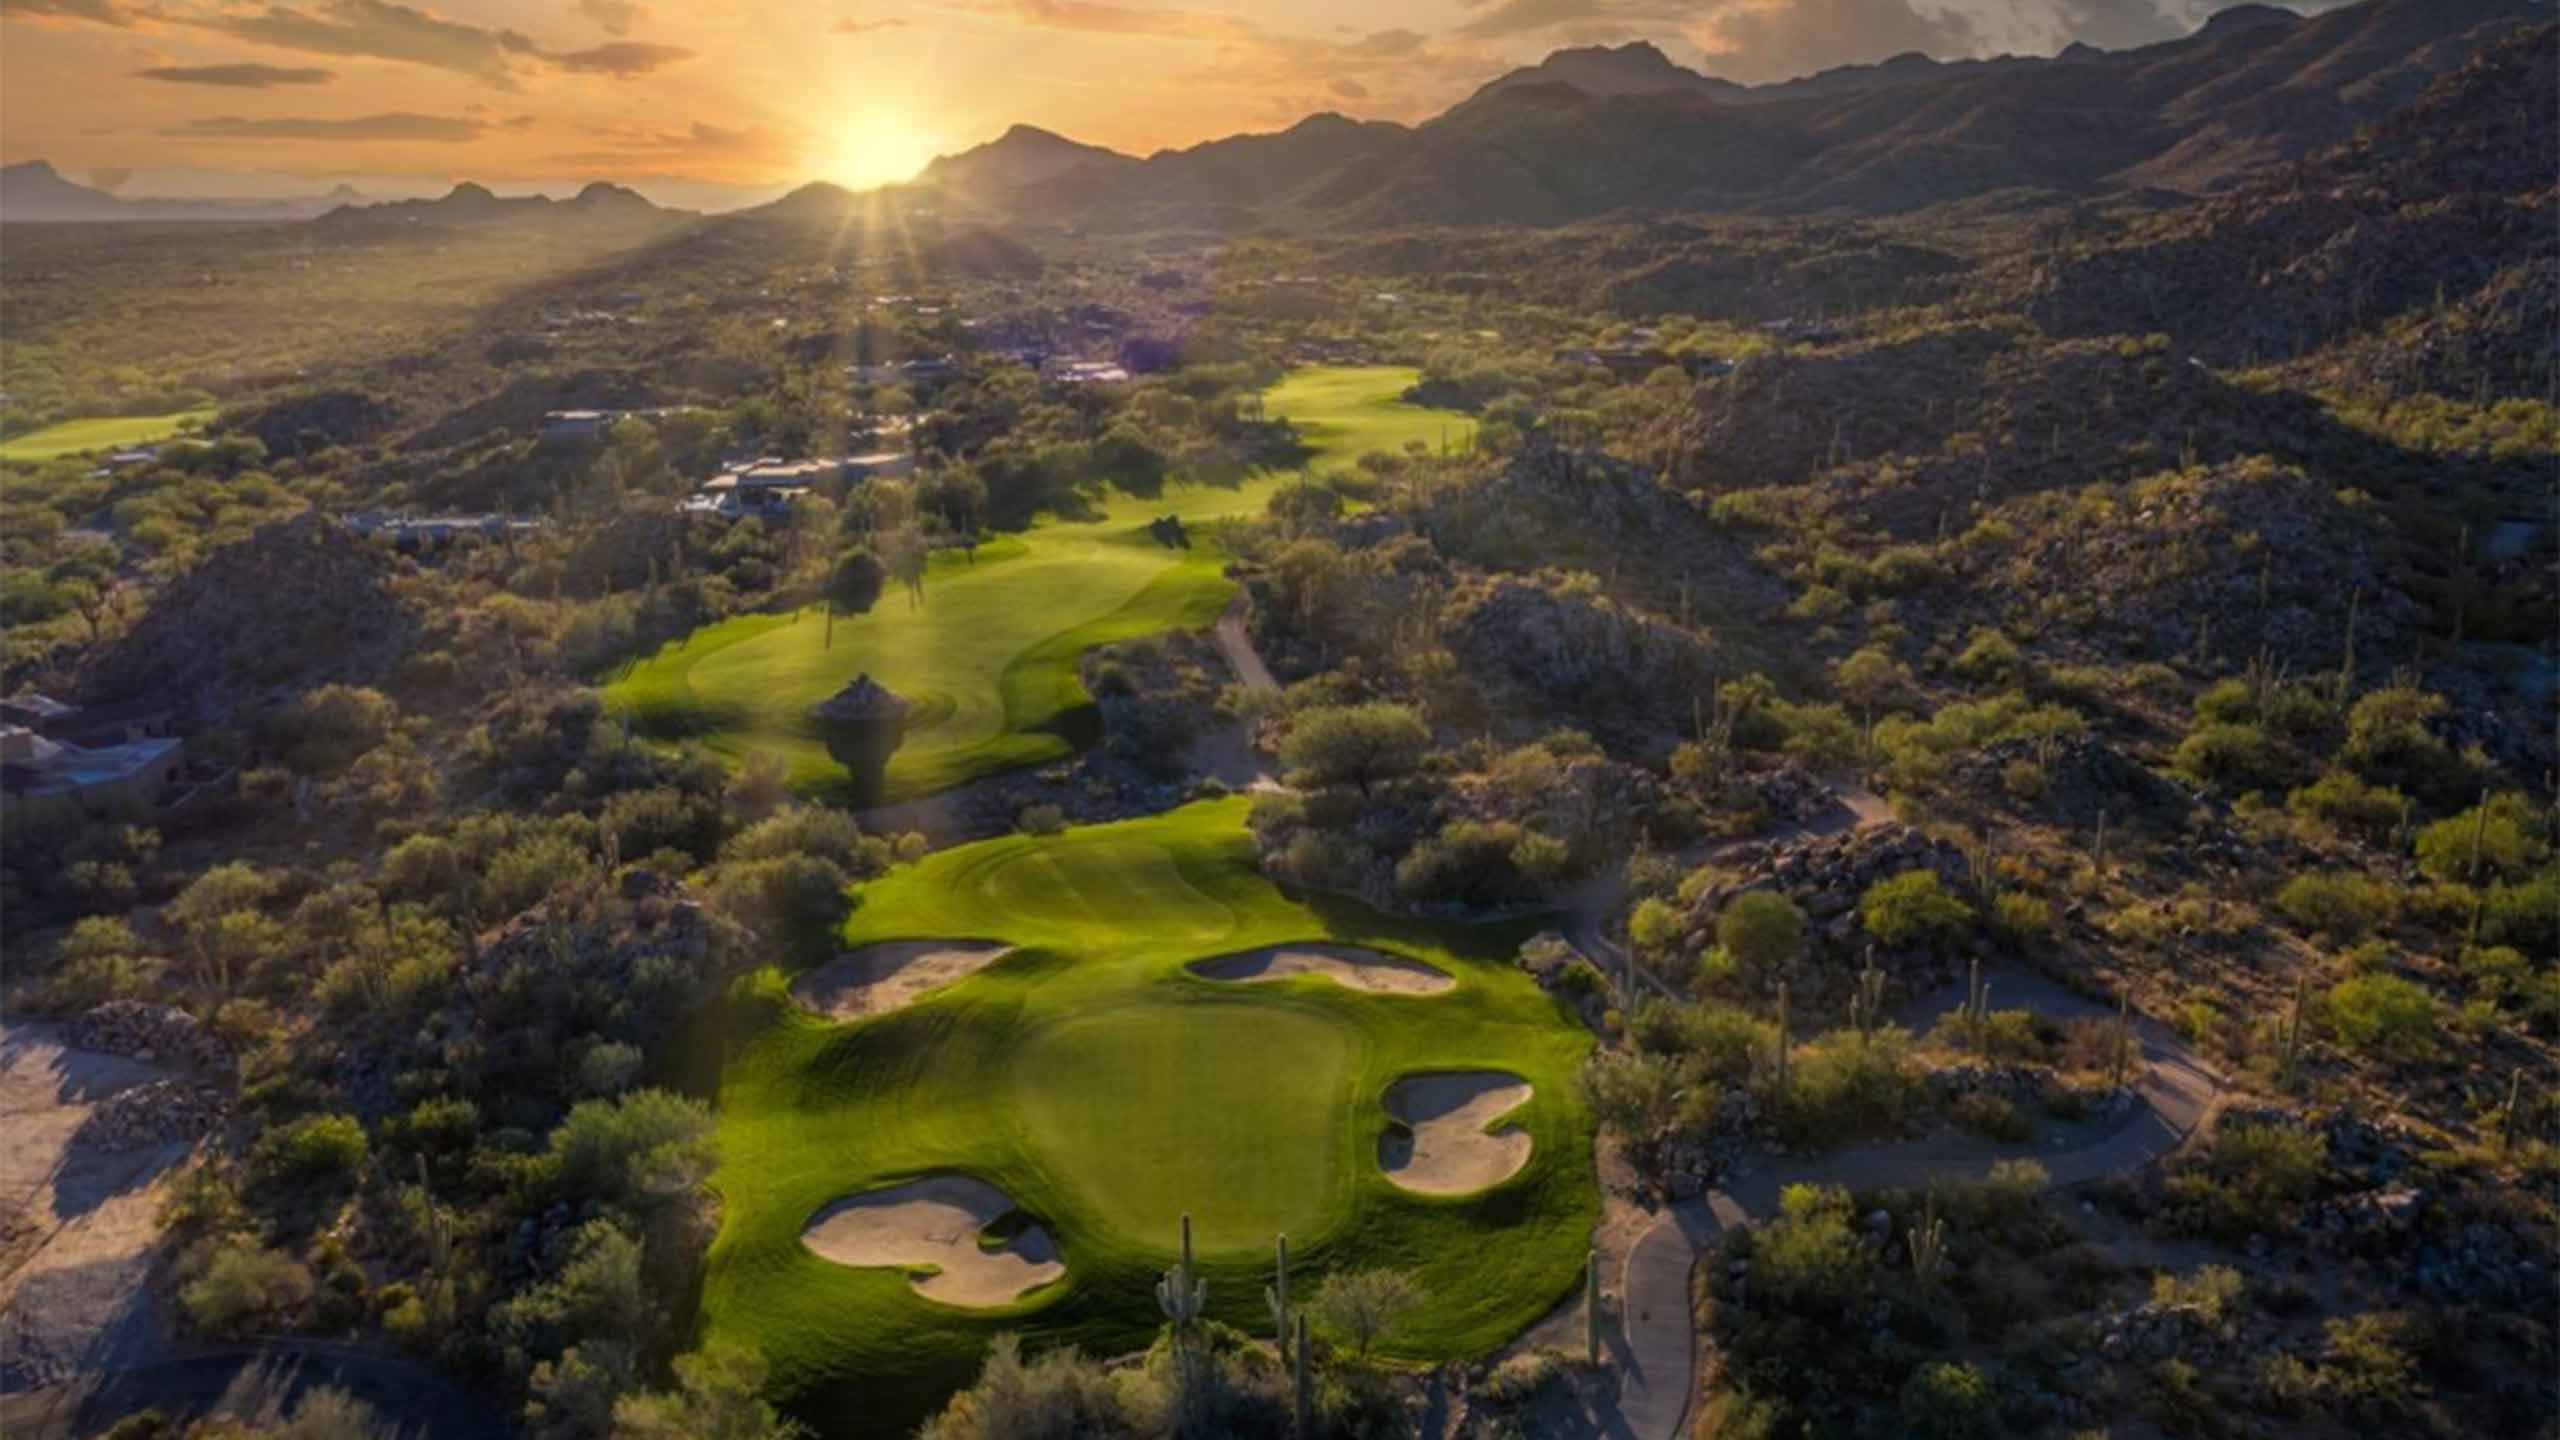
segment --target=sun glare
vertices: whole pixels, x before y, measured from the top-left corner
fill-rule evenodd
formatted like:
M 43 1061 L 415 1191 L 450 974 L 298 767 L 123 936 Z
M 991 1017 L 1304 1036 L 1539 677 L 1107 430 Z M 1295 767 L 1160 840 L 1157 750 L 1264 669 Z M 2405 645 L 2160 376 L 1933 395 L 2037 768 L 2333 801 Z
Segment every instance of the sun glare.
M 909 180 L 935 156 L 934 144 L 901 115 L 867 112 L 850 117 L 838 127 L 834 151 L 828 163 L 828 178 L 853 188 L 867 188 Z

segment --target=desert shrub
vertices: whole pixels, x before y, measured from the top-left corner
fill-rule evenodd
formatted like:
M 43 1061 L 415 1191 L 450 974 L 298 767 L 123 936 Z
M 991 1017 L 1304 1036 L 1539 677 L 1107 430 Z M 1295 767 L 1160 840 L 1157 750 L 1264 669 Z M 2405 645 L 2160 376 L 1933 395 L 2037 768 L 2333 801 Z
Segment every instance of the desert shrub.
M 544 1161 L 549 1178 L 564 1194 L 646 1209 L 658 1198 L 684 1192 L 709 1173 L 713 1157 L 712 1117 L 702 1101 L 656 1089 L 643 1089 L 612 1098 L 584 1101 L 575 1106 L 549 1136 Z
M 1991 1382 L 1979 1367 L 1969 1363 L 1938 1362 L 1919 1367 L 1906 1383 L 1901 1394 L 1899 1409 L 1904 1434 L 1919 1440 L 1971 1440 L 1989 1434 L 1998 1400 Z
M 1778 1121 L 1789 1138 L 1800 1144 L 1825 1144 L 1863 1133 L 1899 1128 L 1918 1089 L 1908 1063 L 1909 1035 L 1897 1027 L 1885 1027 L 1869 1038 L 1853 1030 L 1834 1031 L 1794 1051 L 1787 1088 L 1774 1098 Z
M 1859 909 L 1864 928 L 1880 942 L 1892 946 L 1933 942 L 1954 936 L 1972 923 L 1975 913 L 1963 901 L 1947 893 L 1937 875 L 1929 870 L 1909 870 L 1877 882 L 1860 898 Z
M 1790 898 L 1772 891 L 1754 890 L 1728 899 L 1717 917 L 1717 943 L 1734 961 L 1758 974 L 1781 973 L 1802 954 L 1806 925 L 1804 913 Z
M 1598 1049 L 1587 1059 L 1579 1075 L 1580 1088 L 1594 1118 L 1601 1125 L 1640 1142 L 1653 1140 L 1670 1124 L 1678 1106 L 1681 1081 L 1677 1065 L 1664 1055 Z
M 2406 1414 L 2416 1402 L 2417 1366 L 2409 1347 L 2409 1325 L 2404 1317 L 2383 1311 L 2327 1319 L 2323 1326 L 2327 1345 L 2320 1364 L 2322 1387 L 2350 1411 L 2369 1419 L 2390 1419 Z
M 2547 870 L 2523 882 L 2490 886 L 2482 907 L 2481 933 L 2485 938 L 2541 955 L 2560 953 L 2560 871 Z
M 2548 853 L 2534 805 L 2522 792 L 2508 790 L 2468 810 L 2424 827 L 2415 839 L 2419 867 L 2435 879 L 2471 883 L 2494 876 L 2510 878 L 2524 875 Z M 2475 840 L 2477 844 L 2478 874 L 2474 875 Z
M 255 1167 L 270 1178 L 296 1183 L 351 1182 L 365 1161 L 369 1146 L 362 1123 L 350 1114 L 311 1115 L 269 1131 L 261 1137 L 253 1154 Z
M 2032 1123 L 2013 1101 L 2005 1096 L 1986 1091 L 1973 1091 L 1960 1096 L 1950 1108 L 1950 1117 L 1963 1127 L 1991 1139 L 2007 1142 L 2021 1142 L 2031 1138 L 2033 1131 Z
M 2191 1311 L 2204 1326 L 2219 1326 L 2240 1299 L 2246 1286 L 2240 1272 L 2228 1266 L 2208 1264 L 2185 1276 L 2164 1270 L 2153 1277 L 2152 1304 L 2158 1308 Z
M 2001 892 L 1993 899 L 1992 922 L 1995 929 L 2013 944 L 2021 948 L 2029 948 L 2049 940 L 2054 932 L 2051 904 L 2035 896 L 2015 890 Z
M 1412 708 L 1386 703 L 1313 707 L 1294 716 L 1279 755 L 1294 784 L 1302 786 L 1354 785 L 1365 795 L 1375 785 L 1410 773 L 1420 761 L 1432 738 L 1429 728 Z
M 1017 828 L 1024 834 L 1036 836 L 1056 835 L 1066 827 L 1063 808 L 1055 803 L 1042 802 L 1024 807 L 1017 818 Z
M 1752 1283 L 1781 1305 L 1805 1311 L 1835 1310 L 1866 1285 L 1872 1263 L 1852 1228 L 1852 1197 L 1845 1187 L 1796 1184 L 1785 1187 L 1780 1194 L 1780 1215 L 1758 1230 L 1753 1249 Z
M 2343 943 L 2358 940 L 2392 918 L 2396 908 L 2395 895 L 2386 885 L 2361 874 L 2347 871 L 2324 871 L 2296 874 L 2278 893 L 2277 904 L 2300 929 Z
M 2205 783 L 2234 791 L 2281 787 L 2292 782 L 2301 769 L 2298 759 L 2257 724 L 2206 723 L 2191 731 L 2178 745 L 2172 762 L 2179 771 Z
M 1865 749 L 1861 728 L 1845 708 L 1835 703 L 1795 705 L 1772 701 L 1766 711 L 1781 730 L 1783 752 L 1816 769 L 1838 770 L 1855 764 Z
M 284 708 L 273 725 L 273 740 L 295 769 L 307 774 L 325 774 L 339 771 L 382 742 L 400 722 L 399 705 L 375 689 L 330 683 L 305 693 Z
M 2376 786 L 2345 769 L 2330 769 L 2310 785 L 2294 790 L 2286 799 L 2289 812 L 2372 838 L 2389 834 L 2400 822 L 2408 804 L 2405 795 L 2386 786 Z
M 592 863 L 585 848 L 565 835 L 547 834 L 530 837 L 496 853 L 484 869 L 480 888 L 483 913 L 503 916 L 519 913 L 590 873 Z
M 1565 879 L 1570 861 L 1559 843 L 1510 821 L 1452 821 L 1436 835 L 1411 849 L 1396 868 L 1398 892 L 1416 902 L 1492 906 L 1537 899 Z
M 2354 976 L 2331 988 L 2325 1005 L 2329 1022 L 2343 1041 L 2359 1049 L 2403 1056 L 2422 1055 L 2433 1048 L 2437 1025 L 2435 1000 L 2424 987 L 2399 976 L 2379 972 Z
M 200 1272 L 180 1289 L 180 1302 L 191 1324 L 201 1332 L 222 1338 L 246 1334 L 310 1301 L 315 1289 L 310 1271 L 295 1257 L 242 1241 L 217 1247 L 204 1258 Z
M 2172 1176 L 2168 1188 L 2178 1219 L 2187 1226 L 2230 1239 L 2271 1232 L 2286 1222 L 2288 1208 L 2312 1197 L 2322 1185 L 2327 1163 L 2327 1140 L 2319 1132 L 2273 1122 L 2236 1122 L 2218 1127 L 2204 1156 L 2192 1167 Z
M 1325 1278 L 1309 1301 L 1309 1313 L 1316 1325 L 1351 1342 L 1364 1361 L 1375 1342 L 1394 1329 L 1423 1298 L 1413 1280 L 1401 1271 L 1382 1269 L 1334 1272 Z

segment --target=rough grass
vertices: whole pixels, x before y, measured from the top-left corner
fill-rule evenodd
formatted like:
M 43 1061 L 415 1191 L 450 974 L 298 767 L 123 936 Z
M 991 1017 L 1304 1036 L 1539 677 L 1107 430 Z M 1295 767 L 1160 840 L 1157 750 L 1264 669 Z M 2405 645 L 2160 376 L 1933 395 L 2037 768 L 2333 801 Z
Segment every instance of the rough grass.
M 1285 477 L 1265 473 L 1234 490 L 1182 488 L 1152 499 L 1116 495 L 1099 522 L 1050 523 L 979 548 L 973 560 L 955 551 L 936 555 L 919 608 L 893 589 L 870 614 L 837 620 L 831 642 L 822 610 L 743 615 L 706 627 L 636 663 L 605 687 L 605 700 L 656 739 L 692 738 L 733 761 L 762 750 L 782 757 L 794 788 L 821 793 L 844 780 L 807 711 L 862 671 L 920 705 L 907 737 L 889 764 L 882 800 L 912 799 L 1007 769 L 1062 759 L 1091 738 L 1093 705 L 1076 672 L 1080 655 L 1095 646 L 1150 633 L 1206 627 L 1233 597 L 1213 527 L 1219 518 L 1256 513 Z M 1394 400 L 1417 373 L 1399 366 L 1302 370 L 1267 393 L 1266 405 L 1299 420 L 1323 467 L 1436 431 L 1445 415 Z M 1163 514 L 1181 515 L 1194 540 L 1189 552 L 1168 551 L 1146 535 L 1146 521 Z
M 1589 1036 L 1508 960 L 1519 934 L 1392 921 L 1339 901 L 1307 905 L 1285 898 L 1253 868 L 1241 797 L 1050 837 L 1013 836 L 939 852 L 859 890 L 846 942 L 962 935 L 1003 939 L 1021 948 L 991 968 L 902 1011 L 849 1025 L 823 1021 L 789 1004 L 784 973 L 768 969 L 745 984 L 720 1099 L 722 1229 L 711 1250 L 701 1315 L 706 1336 L 761 1346 L 791 1406 L 829 1434 L 903 1434 L 973 1374 L 988 1338 L 1001 1329 L 1108 1353 L 1145 1344 L 1161 1322 L 1151 1284 L 1173 1257 L 1180 1214 L 1194 1215 L 1215 1316 L 1261 1334 L 1270 1328 L 1262 1297 L 1274 1231 L 1288 1231 L 1299 1294 L 1335 1268 L 1410 1268 L 1429 1300 L 1387 1345 L 1398 1359 L 1437 1360 L 1496 1347 L 1573 1290 L 1596 1213 L 1588 1121 L 1572 1084 Z M 837 1267 L 808 1253 L 798 1239 L 807 1216 L 838 1197 L 944 1169 L 967 1171 L 999 1187 L 1057 1238 L 1068 1276 L 1007 1310 L 958 1310 L 922 1299 L 897 1272 Z M 1528 1078 L 1537 1094 L 1512 1116 L 1533 1138 L 1527 1168 L 1485 1193 L 1438 1199 L 1396 1189 L 1376 1167 L 1386 1087 L 1415 1070 L 1501 1068 Z M 1458 986 L 1430 998 L 1365 994 L 1312 977 L 1239 988 L 1186 973 L 1189 961 L 1254 945 L 1323 940 L 1388 949 L 1443 967 Z
M 163 440 L 211 419 L 216 412 L 211 406 L 162 415 L 102 417 L 65 421 L 0 442 L 0 461 L 40 462 L 85 452 L 122 449 Z

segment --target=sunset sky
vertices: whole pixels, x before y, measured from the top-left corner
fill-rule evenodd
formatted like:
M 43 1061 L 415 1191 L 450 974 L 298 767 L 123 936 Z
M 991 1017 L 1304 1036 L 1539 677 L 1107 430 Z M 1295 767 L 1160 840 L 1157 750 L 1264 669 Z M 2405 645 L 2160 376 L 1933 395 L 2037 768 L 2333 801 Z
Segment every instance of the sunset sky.
M 2048 53 L 2074 38 L 2113 48 L 2186 33 L 2221 0 L 1844 0 L 937 0 L 299 0 L 0 0 L 0 159 L 48 159 L 71 177 L 130 193 L 300 193 L 346 180 L 375 193 L 419 193 L 466 176 L 513 189 L 600 177 L 633 181 L 675 203 L 718 204 L 721 186 L 768 187 L 817 178 L 864 186 L 906 177 L 932 155 L 991 139 L 1017 121 L 1138 153 L 1246 130 L 1278 129 L 1316 110 L 1407 121 L 1428 117 L 1493 75 L 1564 45 L 1651 38 L 1682 62 L 1746 83 L 1917 49 L 1943 57 L 2010 51 Z

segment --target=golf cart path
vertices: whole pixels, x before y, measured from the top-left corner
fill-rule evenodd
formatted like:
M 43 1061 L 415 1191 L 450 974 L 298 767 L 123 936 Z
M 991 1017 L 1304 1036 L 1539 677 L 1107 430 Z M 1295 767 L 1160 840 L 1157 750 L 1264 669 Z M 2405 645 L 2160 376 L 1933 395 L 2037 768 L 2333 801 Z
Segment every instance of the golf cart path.
M 1240 591 L 1213 626 L 1212 639 L 1243 688 L 1250 693 L 1277 693 L 1281 687 L 1253 644 L 1246 621 L 1246 598 Z
M 2147 1016 L 2135 1015 L 2132 1024 L 2142 1063 L 2135 1110 L 2109 1133 L 2063 1149 L 1999 1143 L 1960 1133 L 1848 1148 L 1811 1160 L 1754 1171 L 1696 1199 L 1672 1204 L 1631 1246 L 1620 1279 L 1625 1361 L 1619 1395 L 1620 1432 L 1645 1440 L 1672 1440 L 1683 1433 L 1696 1390 L 1697 1339 L 1690 1296 L 1694 1265 L 1727 1229 L 1774 1216 L 1780 1189 L 1789 1184 L 1820 1183 L 1880 1188 L 1921 1186 L 1936 1178 L 1978 1179 L 2000 1160 L 2030 1157 L 2045 1167 L 2054 1185 L 2073 1185 L 2134 1170 L 2169 1152 L 2201 1123 L 2219 1092 L 2220 1079 L 2176 1033 Z M 1988 977 L 2005 1006 L 2021 1006 L 2055 1018 L 2110 1014 L 2110 1008 L 2036 976 L 2011 971 Z M 1952 986 L 1903 1008 L 1896 1021 L 1920 1031 L 1962 1004 L 1961 987 Z

